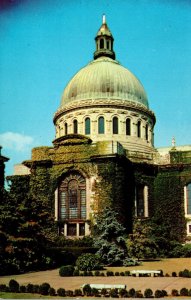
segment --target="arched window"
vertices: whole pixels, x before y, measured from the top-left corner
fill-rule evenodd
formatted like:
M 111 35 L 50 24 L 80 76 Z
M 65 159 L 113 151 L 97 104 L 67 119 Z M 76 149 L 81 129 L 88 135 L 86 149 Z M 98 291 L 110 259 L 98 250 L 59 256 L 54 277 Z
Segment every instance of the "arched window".
M 68 124 L 66 122 L 64 126 L 65 130 L 65 135 L 69 134 L 68 133 Z
M 119 118 L 115 117 L 113 119 L 113 134 L 118 134 L 118 119 Z
M 100 49 L 104 49 L 104 39 L 100 39 Z
M 66 177 L 62 180 L 59 186 L 59 219 L 62 220 L 85 219 L 86 217 L 86 185 L 85 178 L 78 173 L 72 173 Z
M 98 133 L 100 134 L 104 134 L 104 117 L 99 117 L 98 122 Z
M 146 124 L 145 129 L 145 138 L 148 142 L 148 124 Z
M 131 121 L 128 117 L 128 119 L 126 119 L 126 135 L 131 135 Z
M 90 119 L 88 116 L 85 120 L 85 133 L 86 135 L 90 134 L 91 129 L 90 126 Z
M 189 183 L 186 187 L 186 210 L 187 214 L 191 214 L 191 183 Z
M 73 123 L 73 130 L 74 134 L 77 134 L 78 132 L 78 124 L 77 120 L 74 120 Z
M 137 124 L 137 137 L 141 137 L 141 121 L 138 121 Z

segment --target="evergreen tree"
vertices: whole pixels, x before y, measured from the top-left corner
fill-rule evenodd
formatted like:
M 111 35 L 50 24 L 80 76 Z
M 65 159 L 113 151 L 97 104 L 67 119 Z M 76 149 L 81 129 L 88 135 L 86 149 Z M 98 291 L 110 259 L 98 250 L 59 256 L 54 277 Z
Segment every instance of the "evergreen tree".
M 157 255 L 157 251 L 158 249 L 153 237 L 152 236 L 152 228 L 148 222 L 147 220 L 136 220 L 134 224 L 133 233 L 129 235 L 129 237 L 127 241 L 127 249 L 130 256 L 138 259 L 138 260 L 142 258 L 155 258 Z
M 118 215 L 115 211 L 108 207 L 98 214 L 95 219 L 95 224 L 93 228 L 94 246 L 98 248 L 97 254 L 100 258 L 103 264 L 112 265 L 121 265 L 127 254 L 126 248 L 125 237 L 125 228 L 121 225 L 117 219 Z

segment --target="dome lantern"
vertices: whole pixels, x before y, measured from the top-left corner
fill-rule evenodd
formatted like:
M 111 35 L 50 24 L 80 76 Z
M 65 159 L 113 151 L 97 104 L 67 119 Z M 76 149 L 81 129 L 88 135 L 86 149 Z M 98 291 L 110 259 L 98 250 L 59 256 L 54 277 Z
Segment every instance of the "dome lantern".
M 103 17 L 102 24 L 97 34 L 95 39 L 96 43 L 96 50 L 94 53 L 94 59 L 96 59 L 102 56 L 105 56 L 110 58 L 115 59 L 115 53 L 113 50 L 113 43 L 114 39 L 111 32 L 106 23 L 106 18 L 104 14 Z

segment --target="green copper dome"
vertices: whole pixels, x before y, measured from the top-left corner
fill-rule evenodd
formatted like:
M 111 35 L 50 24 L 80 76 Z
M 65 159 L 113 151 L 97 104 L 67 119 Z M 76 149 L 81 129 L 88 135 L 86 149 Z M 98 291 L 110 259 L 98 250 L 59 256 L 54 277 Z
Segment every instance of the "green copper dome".
M 106 98 L 107 99 L 126 100 L 140 103 L 148 108 L 148 102 L 146 94 L 142 85 L 138 79 L 127 69 L 122 66 L 116 61 L 108 57 L 101 57 L 91 62 L 85 67 L 80 70 L 71 80 L 66 87 L 63 94 L 61 102 L 61 108 L 73 101 L 78 100 L 84 100 L 93 99 L 93 100 Z
M 62 108 L 76 100 L 100 100 L 98 99 L 124 100 L 138 103 L 148 107 L 148 102 L 146 94 L 142 85 L 138 79 L 127 69 L 120 65 L 115 59 L 115 53 L 113 49 L 113 37 L 105 21 L 105 16 L 103 16 L 103 22 L 95 38 L 96 44 L 96 50 L 94 53 L 94 60 L 78 72 L 71 80 L 65 88 L 62 98 L 60 108 Z

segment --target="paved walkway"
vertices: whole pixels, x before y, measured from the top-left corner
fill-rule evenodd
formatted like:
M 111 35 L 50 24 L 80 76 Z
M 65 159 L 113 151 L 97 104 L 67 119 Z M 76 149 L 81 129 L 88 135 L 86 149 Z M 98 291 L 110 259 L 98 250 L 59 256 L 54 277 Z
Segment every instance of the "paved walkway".
M 40 284 L 47 281 L 50 285 L 56 289 L 63 287 L 67 290 L 73 290 L 78 289 L 84 284 L 94 283 L 99 284 L 125 284 L 128 290 L 133 287 L 136 290 L 141 290 L 143 294 L 145 289 L 150 288 L 154 291 L 158 289 L 162 290 L 162 289 L 166 290 L 170 295 L 173 288 L 179 290 L 182 288 L 186 288 L 191 289 L 191 278 L 173 277 L 128 277 L 124 276 L 104 277 L 60 277 L 57 269 L 53 270 L 38 272 L 30 273 L 18 275 L 6 276 L 0 276 L 0 284 L 4 283 L 8 284 L 10 279 L 14 279 L 18 281 L 20 285 L 26 285 L 29 283 L 36 284 Z

